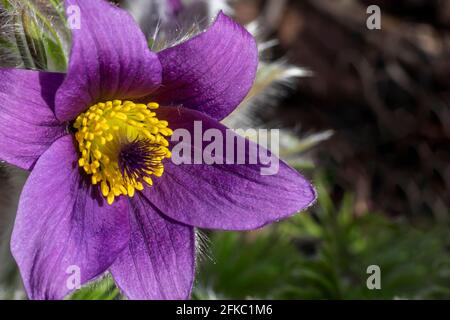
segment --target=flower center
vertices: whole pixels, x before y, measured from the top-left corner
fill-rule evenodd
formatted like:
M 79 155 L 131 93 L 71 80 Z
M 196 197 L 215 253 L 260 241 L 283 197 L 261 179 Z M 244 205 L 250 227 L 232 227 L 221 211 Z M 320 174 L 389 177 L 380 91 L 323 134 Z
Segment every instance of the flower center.
M 78 116 L 73 126 L 77 131 L 75 135 L 79 147 L 80 157 L 78 162 L 80 167 L 90 176 L 93 185 L 100 185 L 101 191 L 109 204 L 113 203 L 115 198 L 124 195 L 133 197 L 136 190 L 140 191 L 144 189 L 144 184 L 153 185 L 152 176 L 160 177 L 163 173 L 163 160 L 172 156 L 168 148 L 169 144 L 166 138 L 174 133 L 168 126 L 168 122 L 157 118 L 153 110 L 159 107 L 158 103 L 136 104 L 130 101 L 115 100 L 93 105 L 84 113 Z

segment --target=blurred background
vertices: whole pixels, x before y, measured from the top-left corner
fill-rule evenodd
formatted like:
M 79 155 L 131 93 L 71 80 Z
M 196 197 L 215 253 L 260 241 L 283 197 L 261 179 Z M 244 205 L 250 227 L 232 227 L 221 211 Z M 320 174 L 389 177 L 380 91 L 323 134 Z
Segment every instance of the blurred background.
M 219 9 L 232 15 L 258 38 L 261 61 L 255 86 L 247 99 L 224 123 L 234 128 L 281 128 L 281 156 L 312 180 L 317 187 L 319 199 L 314 207 L 285 221 L 258 231 L 245 233 L 199 232 L 200 255 L 197 280 L 193 295 L 195 299 L 233 298 L 312 299 L 450 299 L 450 224 L 449 218 L 450 186 L 450 2 L 445 0 L 267 0 L 211 1 L 125 0 L 116 2 L 133 14 L 149 38 L 149 46 L 154 50 L 160 50 L 205 29 Z M 18 1 L 0 0 L 0 65 L 59 71 L 64 71 L 70 43 L 70 35 L 62 22 L 59 1 L 29 0 Z M 0 163 L 0 299 L 24 298 L 17 271 L 9 255 L 8 242 L 18 196 L 26 174 Z M 118 299 L 120 295 L 109 277 L 75 294 L 73 299 Z M 381 30 L 369 30 L 366 25 L 368 5 L 378 5 L 381 11 Z M 367 268 L 372 265 L 379 266 L 381 273 L 381 289 L 369 290 Z M 29 28 L 38 30 L 37 36 L 29 37 Z

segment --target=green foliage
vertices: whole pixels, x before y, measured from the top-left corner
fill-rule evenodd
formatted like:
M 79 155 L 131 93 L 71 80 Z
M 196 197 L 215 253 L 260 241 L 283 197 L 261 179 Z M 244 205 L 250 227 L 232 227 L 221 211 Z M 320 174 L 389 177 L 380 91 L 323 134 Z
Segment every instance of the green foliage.
M 6 9 L 11 9 L 12 6 L 11 5 L 9 0 L 2 0 L 0 1 L 0 5 L 1 5 Z
M 387 299 L 402 298 L 413 299 L 450 298 L 450 259 L 446 244 L 450 243 L 447 235 L 448 225 L 425 230 L 418 230 L 405 221 L 393 221 L 378 213 L 368 213 L 359 217 L 353 214 L 354 201 L 350 195 L 344 197 L 339 208 L 335 207 L 323 184 L 323 179 L 317 182 L 320 202 L 308 213 L 303 213 L 277 225 L 257 232 L 243 234 L 233 233 L 211 233 L 211 250 L 212 260 L 205 260 L 200 267 L 199 278 L 194 295 L 198 299 L 219 297 L 228 298 L 318 299 Z M 366 281 L 369 276 L 366 271 L 369 265 L 378 265 L 381 269 L 381 290 L 369 290 L 366 285 Z
M 0 3 L 0 25 L 4 25 L 0 37 L 0 50 L 15 58 L 20 64 L 29 69 L 36 69 L 52 71 L 65 71 L 67 67 L 67 52 L 69 45 L 70 33 L 65 24 L 66 21 L 60 0 L 43 1 L 31 0 L 20 1 L 16 0 L 3 0 Z
M 110 275 L 108 275 L 100 280 L 82 288 L 71 295 L 70 300 L 111 300 L 119 298 L 119 291 L 116 287 L 113 280 Z

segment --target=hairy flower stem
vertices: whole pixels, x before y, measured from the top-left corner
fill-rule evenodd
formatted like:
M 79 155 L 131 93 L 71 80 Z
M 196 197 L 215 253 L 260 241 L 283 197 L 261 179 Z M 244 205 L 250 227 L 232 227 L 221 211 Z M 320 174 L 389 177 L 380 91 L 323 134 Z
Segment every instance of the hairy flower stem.
M 14 32 L 15 38 L 19 52 L 25 68 L 29 69 L 33 69 L 35 66 L 33 62 L 33 59 L 27 45 L 27 42 L 24 35 L 24 30 L 21 19 L 23 15 L 16 15 L 14 18 Z

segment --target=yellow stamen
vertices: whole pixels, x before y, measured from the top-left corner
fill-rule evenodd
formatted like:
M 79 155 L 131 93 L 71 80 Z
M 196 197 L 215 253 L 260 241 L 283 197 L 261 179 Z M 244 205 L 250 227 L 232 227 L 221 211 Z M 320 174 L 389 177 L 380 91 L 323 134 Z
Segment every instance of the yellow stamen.
M 147 105 L 143 104 L 136 104 L 130 101 L 115 100 L 97 104 L 92 106 L 85 112 L 77 117 L 73 125 L 77 131 L 75 135 L 80 153 L 78 164 L 91 178 L 92 185 L 99 185 L 101 193 L 106 199 L 109 204 L 114 204 L 115 198 L 123 195 L 133 197 L 136 191 L 143 191 L 144 185 L 153 186 L 153 181 L 151 176 L 160 177 L 164 172 L 163 160 L 172 156 L 168 148 L 169 144 L 166 138 L 173 134 L 166 121 L 156 118 L 156 112 L 151 112 L 160 106 L 156 103 L 152 102 Z M 128 163 L 123 163 L 134 159 L 122 159 L 124 146 L 139 142 L 139 152 L 143 152 L 143 158 L 136 165 L 139 169 L 127 167 Z

